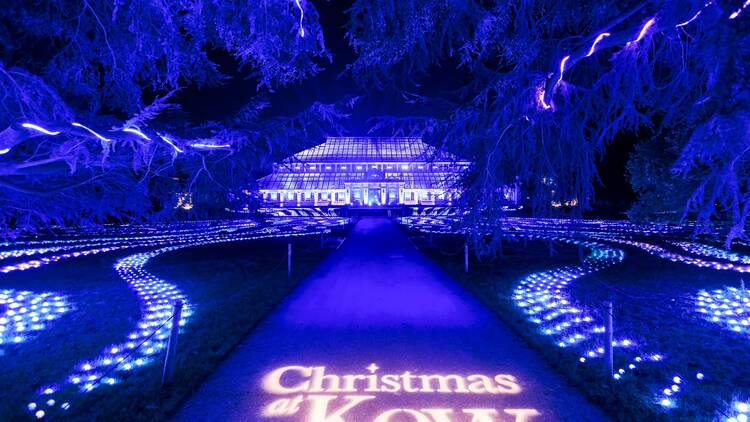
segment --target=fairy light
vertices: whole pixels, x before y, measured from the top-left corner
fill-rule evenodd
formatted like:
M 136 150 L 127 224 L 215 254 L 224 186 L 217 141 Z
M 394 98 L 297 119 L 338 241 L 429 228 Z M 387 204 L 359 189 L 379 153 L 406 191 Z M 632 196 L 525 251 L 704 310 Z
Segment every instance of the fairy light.
M 5 149 L 0 149 L 0 155 L 3 155 L 8 153 L 12 149 L 8 148 L 3 148 Z
M 303 27 L 304 12 L 303 8 L 301 4 L 301 0 L 295 0 L 296 5 L 300 12 L 299 23 L 299 30 L 300 36 L 304 38 L 305 34 L 304 25 Z
M 629 41 L 626 43 L 626 47 L 636 43 L 640 42 L 646 35 L 651 27 L 656 23 L 656 19 L 655 18 L 651 18 L 644 24 L 635 40 Z
M 731 14 L 730 13 L 729 19 L 734 19 L 738 17 L 742 12 L 743 10 L 749 6 L 750 6 L 750 0 L 747 0 L 743 5 Z
M 22 123 L 22 127 L 40 132 L 41 133 L 53 136 L 58 135 L 62 132 L 56 131 L 51 131 L 44 128 L 35 124 L 29 123 Z
M 591 46 L 589 51 L 586 55 L 585 57 L 589 57 L 595 53 L 597 45 L 605 38 L 610 36 L 611 35 L 608 31 L 603 33 L 599 34 L 595 39 Z
M 81 128 L 87 131 L 103 142 L 111 142 L 111 139 L 109 139 L 101 135 L 95 131 L 84 125 L 77 122 L 74 122 L 70 125 Z
M 683 27 L 689 24 L 699 17 L 701 15 L 702 11 L 703 10 L 699 10 L 689 19 L 688 20 L 683 22 L 676 25 L 674 26 L 679 28 L 682 27 Z
M 561 59 L 559 67 L 559 77 L 556 83 L 555 82 L 555 87 L 559 86 L 560 83 L 562 83 L 566 66 L 567 61 L 571 58 L 569 54 Z
M 139 130 L 135 128 L 128 127 L 123 129 L 122 130 L 122 131 L 135 134 L 145 140 L 150 140 L 152 139 Z
M 198 149 L 224 149 L 232 147 L 230 146 L 232 145 L 226 144 L 222 144 L 200 143 L 192 143 L 191 142 L 190 147 Z
M 183 153 L 184 151 L 180 148 L 170 139 L 166 136 L 159 134 L 159 137 L 165 142 L 169 145 L 178 153 Z

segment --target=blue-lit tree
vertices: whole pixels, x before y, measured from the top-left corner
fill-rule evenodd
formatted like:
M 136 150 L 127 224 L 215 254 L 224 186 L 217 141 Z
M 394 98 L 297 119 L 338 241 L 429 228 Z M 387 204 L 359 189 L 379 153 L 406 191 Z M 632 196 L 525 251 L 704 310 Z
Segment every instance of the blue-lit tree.
M 703 229 L 718 221 L 729 222 L 727 245 L 736 237 L 743 237 L 750 206 L 748 95 L 750 91 L 748 62 L 750 13 L 744 1 L 567 1 L 525 0 L 487 3 L 468 0 L 407 0 L 396 3 L 385 1 L 355 2 L 349 36 L 360 57 L 351 67 L 361 84 L 397 90 L 415 104 L 416 116 L 382 118 L 377 126 L 426 133 L 442 140 L 446 146 L 475 159 L 478 165 L 468 184 L 467 204 L 472 204 L 470 224 L 493 222 L 499 208 L 494 192 L 519 178 L 536 211 L 544 212 L 553 204 L 578 203 L 573 213 L 590 207 L 597 179 L 596 160 L 617 135 L 646 128 L 658 136 L 682 137 L 672 162 L 663 163 L 671 177 L 691 179 L 677 215 L 697 219 Z M 426 96 L 420 85 L 425 75 L 441 71 L 436 66 L 455 62 L 465 73 L 466 84 L 445 94 Z M 658 161 L 668 156 L 651 157 Z
M 275 151 L 293 147 L 292 142 L 334 127 L 343 109 L 337 104 L 315 104 L 290 117 L 268 114 L 266 98 L 273 89 L 314 76 L 329 59 L 314 7 L 288 0 L 238 1 L 127 1 L 75 0 L 35 1 L 19 0 L 5 3 L 0 11 L 0 93 L 0 224 L 6 227 L 33 228 L 52 225 L 174 217 L 175 193 L 188 192 L 205 196 L 201 212 L 211 212 L 210 204 L 223 208 L 226 197 L 252 180 L 253 170 Z M 259 93 L 243 107 L 225 120 L 191 125 L 176 113 L 181 88 L 216 86 L 226 79 L 213 56 L 231 56 L 238 77 L 256 80 Z

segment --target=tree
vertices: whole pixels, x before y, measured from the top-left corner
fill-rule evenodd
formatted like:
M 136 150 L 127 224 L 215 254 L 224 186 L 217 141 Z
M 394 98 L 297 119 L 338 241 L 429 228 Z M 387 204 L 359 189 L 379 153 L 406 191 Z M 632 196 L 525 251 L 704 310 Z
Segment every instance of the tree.
M 267 110 L 268 98 L 276 87 L 297 82 L 316 74 L 329 59 L 314 6 L 285 0 L 265 0 L 259 2 L 212 0 L 157 2 L 148 1 L 58 0 L 49 1 L 19 0 L 6 3 L 0 11 L 0 92 L 0 217 L 0 224 L 17 230 L 42 228 L 54 224 L 80 224 L 178 217 L 174 207 L 175 193 L 190 191 L 209 194 L 220 209 L 229 192 L 246 188 L 257 168 L 267 164 L 268 158 L 323 130 L 335 130 L 348 104 L 314 104 L 292 116 L 275 116 Z M 223 83 L 229 76 L 221 73 L 215 56 L 229 55 L 239 70 L 236 76 L 254 79 L 259 91 L 241 110 L 221 121 L 190 125 L 177 111 L 179 90 L 189 86 L 208 87 Z M 192 211 L 209 211 L 205 205 Z
M 404 95 L 416 106 L 410 116 L 383 116 L 375 127 L 422 133 L 476 162 L 464 203 L 473 216 L 470 224 L 495 225 L 502 212 L 493 192 L 519 178 L 537 213 L 550 212 L 550 193 L 541 181 L 553 179 L 559 200 L 577 199 L 579 213 L 591 206 L 597 176 L 595 161 L 617 134 L 647 128 L 660 140 L 679 135 L 685 139 L 670 170 L 684 177 L 698 179 L 691 192 L 676 210 L 685 218 L 695 217 L 704 230 L 716 219 L 729 220 L 731 228 L 726 232 L 728 245 L 733 237 L 745 237 L 745 224 L 750 207 L 747 166 L 749 138 L 747 128 L 748 68 L 748 13 L 741 2 L 693 1 L 569 1 L 523 0 L 496 2 L 429 0 L 404 0 L 396 7 L 388 0 L 356 1 L 348 35 L 359 56 L 351 68 L 363 86 L 382 86 L 386 74 L 410 75 L 387 87 Z M 435 67 L 453 62 L 469 74 L 459 89 L 435 94 L 420 91 L 422 76 Z

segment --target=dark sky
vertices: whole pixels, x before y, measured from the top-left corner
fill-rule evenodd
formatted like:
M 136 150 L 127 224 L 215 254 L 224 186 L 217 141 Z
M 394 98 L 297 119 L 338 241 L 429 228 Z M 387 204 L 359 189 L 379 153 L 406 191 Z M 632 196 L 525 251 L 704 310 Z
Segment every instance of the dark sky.
M 271 102 L 270 115 L 292 114 L 305 109 L 314 101 L 334 102 L 353 95 L 363 96 L 346 125 L 351 136 L 366 135 L 371 126 L 370 118 L 379 115 L 407 112 L 396 96 L 375 92 L 363 92 L 346 73 L 346 65 L 352 62 L 356 56 L 345 37 L 347 13 L 351 0 L 314 0 L 314 4 L 319 13 L 327 47 L 334 61 L 325 64 L 325 69 L 313 78 L 275 90 L 268 98 Z M 235 113 L 239 108 L 257 95 L 256 80 L 244 78 L 235 61 L 230 57 L 213 54 L 214 58 L 221 64 L 221 71 L 232 77 L 226 84 L 216 87 L 199 89 L 189 88 L 180 93 L 180 100 L 190 120 L 196 123 L 212 120 L 221 120 Z M 599 165 L 601 183 L 597 188 L 594 215 L 615 216 L 628 209 L 635 198 L 625 173 L 627 159 L 637 139 L 634 135 L 623 135 L 610 145 L 605 156 Z M 453 89 L 466 81 L 466 75 L 457 70 L 453 63 L 443 63 L 441 67 L 434 68 L 424 80 L 420 89 L 427 94 Z

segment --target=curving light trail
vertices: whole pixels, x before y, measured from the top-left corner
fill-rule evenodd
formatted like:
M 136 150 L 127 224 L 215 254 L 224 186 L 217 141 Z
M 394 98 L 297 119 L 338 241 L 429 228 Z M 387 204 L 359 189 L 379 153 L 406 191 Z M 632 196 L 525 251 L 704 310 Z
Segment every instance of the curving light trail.
M 137 296 L 141 306 L 141 316 L 134 329 L 122 342 L 106 346 L 98 356 L 80 362 L 63 381 L 43 386 L 32 401 L 26 405 L 29 412 L 39 419 L 49 416 L 50 412 L 68 410 L 76 394 L 89 392 L 100 387 L 117 385 L 121 380 L 121 374 L 147 366 L 159 360 L 158 356 L 165 349 L 169 331 L 168 321 L 172 316 L 172 305 L 175 300 L 181 300 L 186 305 L 179 324 L 185 327 L 192 314 L 189 298 L 176 284 L 153 275 L 144 268 L 151 259 L 162 254 L 184 248 L 274 237 L 284 237 L 305 236 L 328 232 L 332 226 L 344 224 L 347 219 L 307 219 L 301 224 L 293 220 L 280 223 L 278 227 L 265 227 L 249 232 L 214 233 L 201 239 L 134 254 L 118 260 L 115 264 L 115 269 L 119 276 Z

